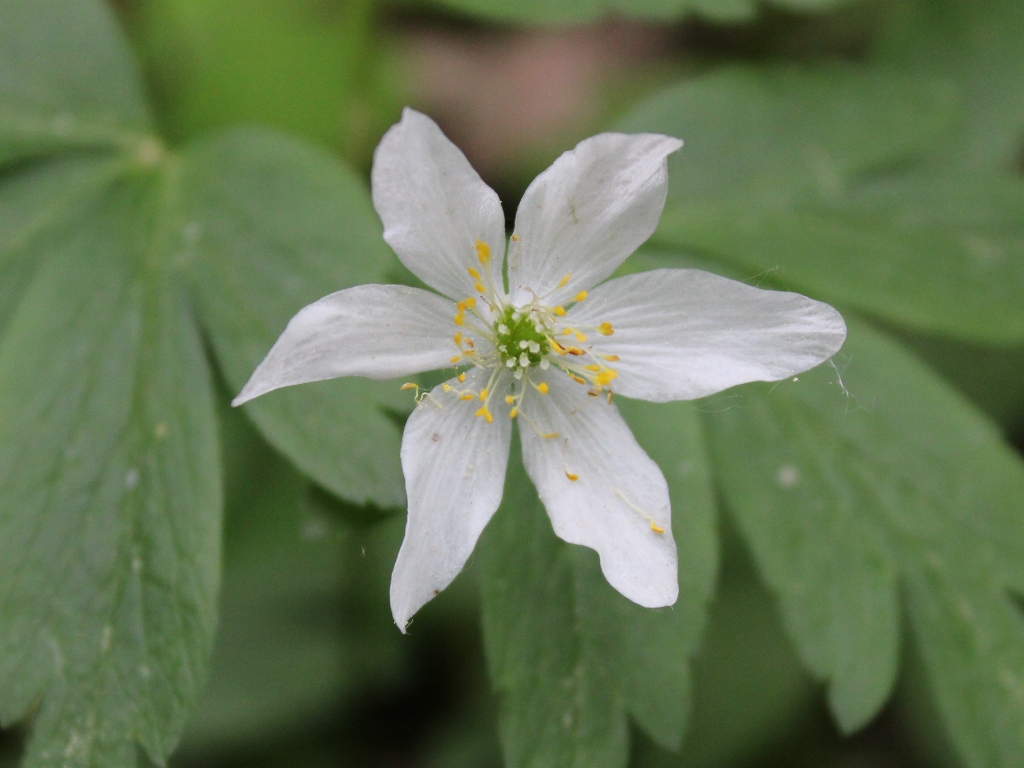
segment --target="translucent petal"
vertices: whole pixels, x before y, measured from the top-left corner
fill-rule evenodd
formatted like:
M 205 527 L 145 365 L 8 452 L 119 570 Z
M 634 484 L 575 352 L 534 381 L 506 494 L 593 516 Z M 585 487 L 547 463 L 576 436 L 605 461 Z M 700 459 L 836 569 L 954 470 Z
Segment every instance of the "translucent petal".
M 501 291 L 501 266 L 505 250 L 504 218 L 498 196 L 481 179 L 462 153 L 441 131 L 431 119 L 406 107 L 400 122 L 388 130 L 375 151 L 372 173 L 372 192 L 374 205 L 384 225 L 384 237 L 407 267 L 427 284 L 455 300 L 479 294 L 466 268 L 476 268 L 485 278 L 496 279 L 495 286 Z M 487 264 L 480 264 L 476 243 L 478 239 L 486 245 L 491 257 Z
M 700 398 L 745 382 L 781 380 L 814 367 L 838 352 L 846 337 L 846 327 L 841 315 L 830 306 L 795 293 L 765 290 L 699 270 L 660 269 L 615 279 L 592 290 L 587 300 L 571 309 L 565 321 L 574 327 L 597 327 L 610 322 L 614 335 L 589 334 L 595 353 L 620 356 L 621 360 L 607 363 L 619 373 L 611 388 L 624 396 L 660 402 Z
M 597 550 L 603 572 L 609 583 L 627 598 L 647 608 L 673 605 L 678 595 L 676 547 L 671 533 L 668 487 L 659 468 L 640 447 L 614 405 L 602 397 L 589 397 L 586 386 L 579 385 L 552 369 L 546 379 L 550 392 L 544 396 L 532 390 L 522 407 L 529 420 L 521 423 L 524 463 L 539 492 L 559 538 Z
M 678 139 L 656 134 L 633 134 L 603 133 L 585 140 L 561 156 L 528 187 L 517 212 L 515 234 L 509 253 L 509 287 L 514 303 L 521 304 L 531 297 L 530 289 L 541 295 L 554 291 L 545 302 L 558 305 L 607 278 L 654 231 L 663 210 L 667 191 L 666 157 L 683 145 Z M 566 273 L 572 276 L 562 288 L 556 288 Z
M 236 406 L 280 387 L 346 376 L 363 376 L 378 379 L 387 379 L 452 365 L 448 360 L 458 352 L 453 339 L 456 328 L 452 320 L 456 309 L 451 301 L 422 289 L 393 285 L 364 285 L 333 293 L 305 307 L 296 314 L 232 404 Z
M 480 534 L 499 505 L 502 495 L 509 448 L 512 422 L 501 396 L 491 398 L 492 423 L 475 414 L 482 404 L 480 400 L 460 401 L 460 392 L 479 392 L 487 383 L 490 371 L 476 368 L 462 385 L 455 378 L 433 390 L 418 406 L 406 423 L 401 452 L 409 507 L 405 537 L 393 571 L 390 594 L 393 618 L 403 633 L 410 617 L 443 589 L 458 575 L 472 552 Z

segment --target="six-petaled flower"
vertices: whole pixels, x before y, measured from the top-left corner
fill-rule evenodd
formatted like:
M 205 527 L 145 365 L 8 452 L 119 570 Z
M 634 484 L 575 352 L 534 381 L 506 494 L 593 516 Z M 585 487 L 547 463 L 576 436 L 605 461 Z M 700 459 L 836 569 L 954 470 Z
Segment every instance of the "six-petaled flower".
M 662 269 L 604 281 L 655 229 L 667 197 L 667 157 L 683 145 L 678 139 L 656 134 L 600 134 L 582 142 L 538 177 L 525 192 L 508 242 L 500 201 L 430 118 L 408 109 L 377 147 L 372 174 L 373 201 L 384 225 L 384 237 L 411 271 L 442 295 L 405 286 L 365 285 L 333 293 L 298 312 L 235 401 L 236 405 L 282 386 L 343 376 L 389 379 L 447 366 L 457 369 L 454 377 L 421 396 L 405 427 L 401 452 L 408 502 L 406 535 L 391 580 L 393 618 L 403 631 L 410 617 L 458 575 L 501 500 L 513 423 L 519 422 L 524 462 L 560 538 L 596 549 L 605 578 L 623 595 L 648 608 L 671 605 L 677 598 L 677 564 L 666 481 L 618 413 L 611 394 L 660 402 L 699 398 L 744 382 L 780 380 L 819 364 L 839 350 L 847 333 L 841 316 L 829 306 L 794 293 L 762 290 L 695 269 Z

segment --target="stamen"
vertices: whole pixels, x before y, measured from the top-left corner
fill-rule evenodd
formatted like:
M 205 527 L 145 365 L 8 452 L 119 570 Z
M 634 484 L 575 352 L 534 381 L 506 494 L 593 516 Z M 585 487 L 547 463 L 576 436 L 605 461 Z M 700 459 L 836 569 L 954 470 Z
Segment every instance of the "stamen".
M 518 242 L 520 238 L 521 237 L 517 234 L 513 233 L 510 239 L 514 242 Z
M 616 495 L 633 510 L 639 514 L 649 522 L 651 530 L 655 533 L 660 534 L 665 534 L 665 529 L 658 525 L 656 521 L 649 515 L 648 515 L 641 509 L 629 501 L 629 499 L 617 488 L 612 489 Z
M 507 395 L 505 398 L 505 402 L 510 405 L 514 403 L 517 399 L 515 397 L 511 395 Z
M 584 334 L 580 332 L 576 332 L 575 335 L 576 341 L 582 343 L 587 341 L 588 337 Z
M 509 418 L 511 419 L 515 419 L 519 413 L 519 409 L 517 407 L 510 410 L 509 414 Z
M 584 355 L 586 354 L 585 350 L 577 347 L 570 347 L 566 350 L 569 354 L 577 356 Z
M 493 417 L 486 404 L 476 411 L 474 415 L 478 417 L 483 417 L 488 424 L 492 423 Z
M 586 366 L 586 370 L 597 372 L 601 371 L 601 366 L 596 364 L 591 364 L 593 365 L 588 365 Z
M 613 335 L 614 331 L 612 324 L 609 322 L 604 322 L 599 325 L 598 331 L 603 335 L 608 336 Z
M 461 356 L 457 355 L 451 358 L 450 357 L 450 362 L 454 364 L 454 363 L 458 363 L 461 358 Z
M 571 278 L 571 273 L 563 276 L 560 281 L 556 287 L 558 289 L 565 287 L 565 286 Z
M 465 308 L 470 309 L 474 309 L 477 300 L 473 297 L 467 297 L 464 302 Z
M 584 386 L 587 382 L 582 378 L 574 374 L 569 373 L 569 376 L 576 382 Z
M 466 373 L 463 372 L 458 375 L 457 379 L 460 383 L 465 382 L 466 378 Z
M 452 386 L 451 385 L 447 383 L 443 383 L 442 386 L 442 390 L 447 393 L 448 392 L 452 390 Z
M 478 281 L 481 280 L 481 275 L 479 271 L 472 267 L 467 268 L 468 273 L 473 279 Z
M 462 339 L 463 339 L 463 335 L 461 332 L 457 332 L 454 336 L 454 343 L 457 345 L 461 345 Z
M 569 473 L 568 471 L 565 471 L 565 475 L 569 480 L 574 482 L 578 480 L 578 475 L 573 473 Z
M 463 401 L 470 401 L 476 399 L 476 395 L 473 393 L 465 393 L 460 395 L 459 399 Z
M 485 388 L 480 391 L 479 395 L 479 399 L 482 401 L 486 400 L 489 393 L 489 389 Z
M 481 293 L 486 293 L 486 290 L 483 285 L 479 282 L 475 282 L 474 285 L 474 289 Z
M 491 254 L 489 245 L 481 240 L 477 239 L 475 245 L 478 259 L 481 264 L 486 264 L 489 262 Z
M 579 292 L 573 299 L 577 302 L 581 302 L 587 298 L 588 292 L 584 290 Z
M 453 321 L 456 325 L 461 326 L 464 324 L 464 312 L 461 310 L 454 316 Z
M 617 362 L 622 359 L 617 355 L 611 354 L 613 355 L 601 355 L 602 358 L 610 362 Z
M 561 306 L 557 306 L 552 310 L 556 316 L 562 317 L 566 315 L 566 310 Z
M 617 377 L 617 372 L 611 369 L 604 370 L 596 376 L 595 380 L 598 385 L 605 386 Z
M 544 382 L 540 382 L 536 387 L 536 388 L 542 395 L 546 395 L 549 391 L 548 383 Z
M 412 389 L 420 389 L 416 383 L 409 382 L 404 384 L 400 387 L 400 391 L 404 391 Z

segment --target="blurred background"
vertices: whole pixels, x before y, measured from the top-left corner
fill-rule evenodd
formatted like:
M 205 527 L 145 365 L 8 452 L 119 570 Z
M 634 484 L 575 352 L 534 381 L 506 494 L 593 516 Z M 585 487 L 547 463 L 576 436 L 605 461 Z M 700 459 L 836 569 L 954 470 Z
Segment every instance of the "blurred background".
M 118 0 L 114 4 L 143 64 L 165 138 L 174 145 L 226 125 L 258 123 L 297 133 L 333 150 L 366 175 L 379 137 L 408 104 L 433 116 L 512 211 L 529 181 L 562 151 L 611 124 L 631 104 L 662 85 L 732 62 L 861 59 L 886 23 L 888 2 L 849 2 L 824 12 L 801 14 L 764 6 L 751 18 L 711 20 L 694 16 L 661 22 L 608 15 L 585 25 L 516 26 L 410 0 Z M 220 630 L 209 684 L 172 764 L 184 768 L 379 766 L 389 768 L 482 768 L 502 766 L 496 721 L 499 703 L 491 691 L 481 641 L 473 565 L 400 636 L 390 620 L 386 590 L 405 519 L 345 506 L 312 486 L 266 445 L 240 414 L 224 410 L 222 417 L 227 485 L 226 549 Z M 933 711 L 908 643 L 897 696 L 867 728 L 850 738 L 841 737 L 828 714 L 821 689 L 802 671 L 773 607 L 725 515 L 719 593 L 695 668 L 695 702 L 683 752 L 674 756 L 634 733 L 635 766 L 813 766 L 902 768 L 958 765 Z M 1024 347 L 989 349 L 893 330 L 996 420 L 1018 447 L 1024 446 Z M 16 758 L 21 734 L 0 733 L 0 765 Z

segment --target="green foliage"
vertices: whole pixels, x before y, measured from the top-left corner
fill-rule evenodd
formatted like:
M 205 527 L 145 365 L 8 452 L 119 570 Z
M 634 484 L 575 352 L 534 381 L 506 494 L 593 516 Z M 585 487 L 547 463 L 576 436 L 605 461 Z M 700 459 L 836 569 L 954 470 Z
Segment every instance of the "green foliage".
M 1024 340 L 1024 181 L 995 172 L 952 175 L 914 169 L 913 164 L 935 149 L 956 113 L 955 92 L 948 83 L 878 71 L 831 68 L 808 71 L 730 71 L 688 82 L 656 95 L 629 115 L 625 130 L 656 130 L 686 137 L 687 147 L 673 159 L 670 201 L 655 239 L 662 243 L 738 263 L 785 287 L 795 287 L 909 327 L 987 342 Z
M 0 163 L 69 147 L 131 147 L 149 125 L 133 59 L 126 43 L 118 34 L 111 14 L 99 3 L 56 0 L 2 0 L 0 8 Z
M 513 448 L 504 503 L 478 546 L 483 567 L 483 610 L 486 646 L 495 684 L 504 695 L 500 729 L 506 758 L 511 768 L 550 766 L 626 766 L 628 754 L 627 713 L 658 743 L 672 750 L 679 748 L 690 703 L 690 676 L 686 660 L 693 655 L 700 640 L 716 568 L 716 550 L 709 477 L 696 414 L 688 403 L 666 406 L 629 402 L 626 409 L 640 442 L 665 471 L 673 504 L 673 530 L 680 553 L 680 598 L 672 608 L 655 611 L 640 608 L 614 591 L 604 580 L 593 552 L 558 541 Z
M 253 118 L 338 143 L 353 154 L 393 116 L 389 106 L 367 115 L 379 62 L 369 61 L 378 15 L 373 2 L 146 2 L 137 27 L 165 109 L 152 115 L 130 49 L 100 0 L 0 0 L 0 725 L 27 725 L 26 766 L 127 766 L 165 762 L 184 731 L 185 757 L 195 760 L 294 728 L 369 685 L 407 675 L 408 646 L 435 632 L 447 646 L 464 628 L 466 577 L 428 609 L 411 640 L 400 636 L 386 615 L 386 585 L 401 521 L 368 530 L 334 526 L 336 515 L 364 518 L 404 503 L 398 423 L 409 404 L 391 384 L 349 379 L 286 389 L 227 414 L 225 389 L 237 392 L 296 310 L 325 294 L 400 272 L 384 242 L 363 181 L 329 154 L 265 129 L 235 129 L 192 141 L 210 127 Z M 836 302 L 850 321 L 850 340 L 832 364 L 773 386 L 751 385 L 698 404 L 617 402 L 670 484 L 681 596 L 672 609 L 639 609 L 606 585 L 593 553 L 557 540 L 514 449 L 504 502 L 478 548 L 485 650 L 501 703 L 500 738 L 509 767 L 627 765 L 634 723 L 640 766 L 720 765 L 749 757 L 806 710 L 810 689 L 758 589 L 728 564 L 716 607 L 709 609 L 719 562 L 714 500 L 721 498 L 777 606 L 800 663 L 826 687 L 830 709 L 845 732 L 863 728 L 889 699 L 908 649 L 957 751 L 972 768 L 1024 766 L 1024 467 L 991 423 L 891 336 L 898 333 L 1009 424 L 1021 414 L 1019 354 L 983 346 L 1024 342 L 1024 185 L 1018 171 L 1024 124 L 1024 7 L 1012 0 L 899 0 L 870 15 L 873 39 L 847 64 L 710 66 L 636 105 L 617 127 L 681 135 L 688 144 L 672 161 L 670 199 L 652 248 L 630 266 L 699 266 Z M 614 14 L 643 19 L 752 20 L 761 6 L 751 0 L 439 0 L 447 9 L 503 23 L 580 22 Z M 464 747 L 435 746 L 435 763 L 477 765 L 493 752 L 486 692 L 475 692 L 482 705 L 463 717 Z M 221 628 L 209 687 L 190 730 L 184 726 L 203 688 L 215 634 L 224 484 L 228 510 Z M 845 0 L 775 0 L 770 6 L 790 12 L 839 9 Z M 155 122 L 189 143 L 170 151 L 154 132 Z M 856 317 L 859 311 L 886 324 L 884 332 Z
M 895 674 L 900 633 L 897 584 L 905 587 L 910 619 L 945 717 L 970 765 L 1018 765 L 1024 731 L 1024 714 L 1015 700 L 1024 670 L 1024 622 L 1009 592 L 1021 590 L 1024 558 L 1024 467 L 986 420 L 896 345 L 862 323 L 854 323 L 838 369 L 826 366 L 775 387 L 718 397 L 718 407 L 706 416 L 721 486 L 769 584 L 778 593 L 787 624 L 810 670 L 829 683 L 830 702 L 842 726 L 853 730 L 874 714 L 888 695 Z
M 291 140 L 260 133 L 238 133 L 172 154 L 151 134 L 131 59 L 108 14 L 94 2 L 29 3 L 9 0 L 0 4 L 0 161 L 24 161 L 0 180 L 0 273 L 3 277 L 0 356 L 0 641 L 0 720 L 6 726 L 35 712 L 25 765 L 135 765 L 137 744 L 159 764 L 173 748 L 199 691 L 213 638 L 220 553 L 221 482 L 210 374 L 193 308 L 196 303 L 227 377 L 237 387 L 293 313 L 311 299 L 382 272 L 389 265 L 364 188 L 332 160 Z M 255 410 L 256 422 L 298 463 L 340 495 L 389 507 L 402 502 L 396 428 L 364 384 L 273 400 Z M 359 434 L 331 429 L 325 415 Z M 288 418 L 289 408 L 307 414 L 302 420 Z

